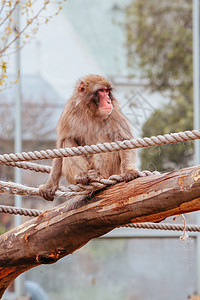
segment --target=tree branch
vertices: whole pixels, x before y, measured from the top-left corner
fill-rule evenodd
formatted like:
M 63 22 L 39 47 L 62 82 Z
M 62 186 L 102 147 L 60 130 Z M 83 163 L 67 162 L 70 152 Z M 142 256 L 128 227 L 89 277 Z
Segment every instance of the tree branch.
M 160 221 L 165 218 L 174 215 L 200 210 L 200 166 L 196 166 L 165 174 L 139 178 L 127 183 L 120 183 L 113 186 L 97 192 L 90 198 L 83 196 L 77 196 L 57 207 L 47 211 L 37 217 L 6 233 L 0 237 L 0 298 L 8 286 L 17 276 L 27 270 L 42 264 L 50 264 L 71 253 L 83 246 L 92 239 L 107 233 L 118 226 L 130 223 Z

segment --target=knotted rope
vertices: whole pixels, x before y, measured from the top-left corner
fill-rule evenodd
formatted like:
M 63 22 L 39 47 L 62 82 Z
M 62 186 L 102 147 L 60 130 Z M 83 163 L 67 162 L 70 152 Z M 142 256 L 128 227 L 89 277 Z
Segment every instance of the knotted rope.
M 56 191 L 55 196 L 64 197 L 70 197 L 76 195 L 77 193 L 80 195 L 86 195 L 91 193 L 97 190 L 102 189 L 106 187 L 123 181 L 123 177 L 120 175 L 113 175 L 106 179 L 100 179 L 97 181 L 93 181 L 88 185 L 76 184 L 78 185 L 70 185 L 66 187 L 59 187 L 58 191 Z M 0 181 L 0 193 L 14 194 L 32 196 L 42 196 L 39 194 L 39 190 L 38 188 L 30 187 L 24 185 L 11 182 Z M 142 171 L 144 172 L 139 172 L 140 177 L 155 175 L 161 174 L 160 173 L 156 171 L 152 172 L 148 171 Z

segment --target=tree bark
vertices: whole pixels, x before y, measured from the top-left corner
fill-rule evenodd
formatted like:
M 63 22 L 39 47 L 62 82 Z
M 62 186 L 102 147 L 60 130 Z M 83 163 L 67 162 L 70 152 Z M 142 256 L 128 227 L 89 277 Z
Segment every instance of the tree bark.
M 0 236 L 0 298 L 8 286 L 18 275 L 28 270 L 41 264 L 50 264 L 71 253 L 83 246 L 92 239 L 107 233 L 118 226 L 130 223 L 145 222 L 155 222 L 160 221 L 170 216 L 195 211 L 200 209 L 200 166 L 197 166 L 159 175 L 144 177 L 136 179 L 127 183 L 122 182 L 108 188 L 95 192 L 91 197 L 77 196 L 57 207 L 45 212 L 38 217 L 34 218 L 18 227 Z

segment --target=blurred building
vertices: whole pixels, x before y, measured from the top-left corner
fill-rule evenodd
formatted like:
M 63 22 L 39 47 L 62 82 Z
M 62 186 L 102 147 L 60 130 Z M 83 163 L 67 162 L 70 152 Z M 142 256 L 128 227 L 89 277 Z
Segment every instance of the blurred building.
M 166 101 L 159 93 L 150 94 L 146 87 L 148 82 L 137 78 L 131 79 L 129 77 L 130 71 L 127 66 L 126 59 L 126 49 L 125 45 L 126 39 L 123 24 L 125 16 L 124 9 L 132 0 L 113 0 L 107 1 L 105 0 L 99 1 L 86 0 L 83 7 L 82 0 L 66 1 L 62 12 L 58 17 L 54 17 L 47 25 L 41 27 L 34 40 L 23 48 L 21 52 L 22 62 L 22 66 L 21 71 L 24 77 L 31 75 L 35 76 L 39 75 L 42 81 L 44 81 L 59 94 L 62 99 L 58 104 L 63 106 L 72 93 L 76 81 L 88 74 L 98 74 L 103 75 L 112 81 L 116 90 L 116 96 L 120 103 L 121 108 L 126 106 L 126 111 L 122 111 L 131 119 L 131 123 L 136 125 L 135 135 L 139 136 L 142 125 L 154 108 Z M 30 97 L 38 98 L 37 85 L 40 90 L 40 84 L 38 79 L 31 84 L 36 88 Z M 14 73 L 14 64 L 13 57 L 11 57 L 9 72 Z M 131 110 L 127 105 L 128 99 L 131 99 Z M 132 117 L 130 113 L 133 109 L 133 101 L 134 103 L 134 113 Z M 55 123 L 59 120 L 56 114 Z M 135 70 L 136 74 L 140 71 Z M 36 101 L 40 102 L 39 97 Z

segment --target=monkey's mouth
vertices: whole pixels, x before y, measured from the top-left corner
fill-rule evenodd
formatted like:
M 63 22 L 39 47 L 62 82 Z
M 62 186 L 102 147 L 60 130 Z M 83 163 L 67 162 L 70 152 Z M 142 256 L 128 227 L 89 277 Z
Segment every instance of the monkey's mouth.
M 100 107 L 100 111 L 105 115 L 107 116 L 111 114 L 112 113 L 113 107 L 109 108 L 105 107 Z

